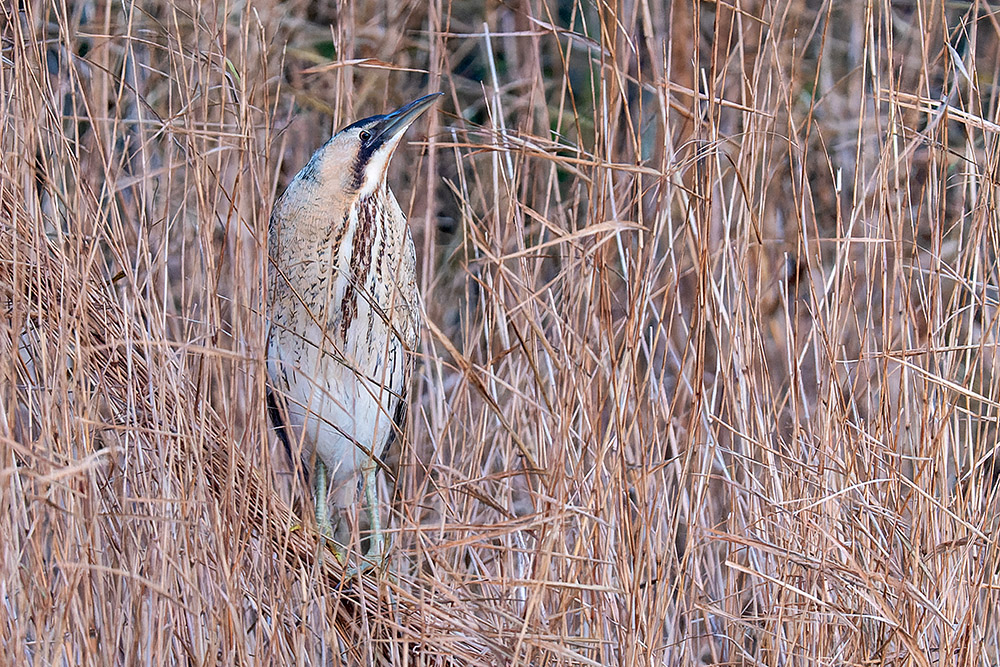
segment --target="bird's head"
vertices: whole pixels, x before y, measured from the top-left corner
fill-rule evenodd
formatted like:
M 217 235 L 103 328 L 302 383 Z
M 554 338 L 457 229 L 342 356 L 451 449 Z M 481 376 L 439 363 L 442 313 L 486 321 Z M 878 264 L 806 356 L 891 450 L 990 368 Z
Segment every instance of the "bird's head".
M 342 129 L 314 154 L 310 161 L 299 174 L 300 179 L 317 181 L 323 184 L 324 189 L 332 187 L 349 197 L 364 197 L 373 192 L 384 181 L 389 161 L 407 128 L 443 94 L 434 93 L 415 100 L 388 114 L 374 116 L 360 120 Z

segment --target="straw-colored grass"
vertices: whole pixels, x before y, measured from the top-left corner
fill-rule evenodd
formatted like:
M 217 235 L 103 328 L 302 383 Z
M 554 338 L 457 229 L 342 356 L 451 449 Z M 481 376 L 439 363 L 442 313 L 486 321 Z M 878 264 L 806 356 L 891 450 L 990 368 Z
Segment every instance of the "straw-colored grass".
M 996 535 L 1000 393 L 995 372 L 1000 262 L 1000 25 L 995 7 L 980 3 L 751 2 L 743 3 L 539 0 L 483 5 L 470 1 L 232 3 L 26 0 L 0 4 L 0 660 L 39 665 L 227 664 L 684 665 L 996 665 L 1000 659 L 1000 563 Z M 435 114 L 414 126 L 394 162 L 390 180 L 414 231 L 426 317 L 397 485 L 384 489 L 394 535 L 389 575 L 343 583 L 339 566 L 316 540 L 308 497 L 264 416 L 266 227 L 273 199 L 331 131 L 438 89 L 446 94 Z

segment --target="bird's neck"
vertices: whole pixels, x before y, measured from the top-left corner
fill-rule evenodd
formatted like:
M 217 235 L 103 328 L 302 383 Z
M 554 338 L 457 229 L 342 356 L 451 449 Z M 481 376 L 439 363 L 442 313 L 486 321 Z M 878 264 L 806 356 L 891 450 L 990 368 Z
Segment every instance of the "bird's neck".
M 318 191 L 311 197 L 297 197 L 288 202 L 280 202 L 276 209 L 271 231 L 273 242 L 287 255 L 300 257 L 302 261 L 328 263 L 342 270 L 351 265 L 352 271 L 371 266 L 387 253 L 397 256 L 406 232 L 406 221 L 393 194 L 383 182 L 366 195 L 349 199 Z M 309 204 L 294 207 L 291 201 L 304 201 Z

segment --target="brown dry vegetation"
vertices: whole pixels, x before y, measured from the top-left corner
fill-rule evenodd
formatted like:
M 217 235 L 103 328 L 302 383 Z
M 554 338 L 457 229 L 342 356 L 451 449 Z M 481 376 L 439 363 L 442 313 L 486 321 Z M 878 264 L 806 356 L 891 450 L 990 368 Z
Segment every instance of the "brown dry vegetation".
M 697 2 L 520 0 L 483 6 L 471 0 L 217 3 L 8 0 L 0 9 L 0 625 L 5 662 L 49 664 L 991 665 L 1000 661 L 997 490 L 998 186 L 1000 15 L 979 2 Z M 417 241 L 426 315 L 402 465 L 392 502 L 393 574 L 345 584 L 315 538 L 303 495 L 264 417 L 265 231 L 274 196 L 335 128 L 440 89 L 439 112 L 413 129 L 390 174 Z

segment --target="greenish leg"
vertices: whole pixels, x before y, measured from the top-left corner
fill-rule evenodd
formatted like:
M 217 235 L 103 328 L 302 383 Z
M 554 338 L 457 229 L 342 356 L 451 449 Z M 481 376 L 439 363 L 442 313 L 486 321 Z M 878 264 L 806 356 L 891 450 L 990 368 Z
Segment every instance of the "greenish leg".
M 372 560 L 375 565 L 381 565 L 385 555 L 385 537 L 382 529 L 376 478 L 377 468 L 372 465 L 365 473 L 365 498 L 369 515 L 371 531 L 370 545 L 365 558 Z
M 380 567 L 385 559 L 385 536 L 382 528 L 379 507 L 376 476 L 378 470 L 377 466 L 372 466 L 365 469 L 363 483 L 366 509 L 368 514 L 371 533 L 370 544 L 368 549 L 359 565 L 348 570 L 347 576 L 353 576 L 361 573 L 373 567 Z
M 334 543 L 336 556 L 341 563 L 346 562 L 347 556 L 346 550 L 334 541 L 334 531 L 329 515 L 327 466 L 321 461 L 317 460 L 314 472 L 314 496 L 317 526 L 321 535 L 328 540 Z

